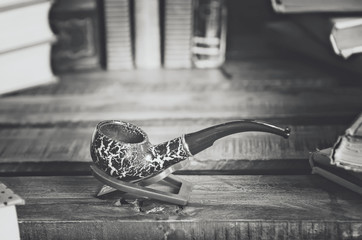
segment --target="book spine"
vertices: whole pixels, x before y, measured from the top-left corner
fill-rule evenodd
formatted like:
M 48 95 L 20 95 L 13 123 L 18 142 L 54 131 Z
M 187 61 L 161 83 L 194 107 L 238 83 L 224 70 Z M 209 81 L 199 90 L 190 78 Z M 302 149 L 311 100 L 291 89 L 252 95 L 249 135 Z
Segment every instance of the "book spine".
M 160 68 L 161 66 L 161 39 L 160 35 L 159 4 L 159 0 L 134 0 L 135 18 L 135 64 L 137 68 L 145 69 Z
M 191 41 L 193 33 L 193 0 L 165 0 L 165 36 L 164 59 L 164 66 L 167 68 L 192 68 L 191 51 Z
M 106 65 L 107 70 L 113 70 L 132 69 L 133 67 L 132 45 L 131 40 L 130 8 L 129 0 L 105 0 L 104 5 L 105 16 L 106 34 Z
M 51 25 L 58 37 L 58 41 L 54 45 L 52 49 L 52 56 L 53 66 L 55 73 L 85 70 L 102 69 L 102 63 L 101 36 L 98 22 L 100 18 L 98 9 L 99 9 L 98 1 L 56 1 L 50 13 L 50 18 Z

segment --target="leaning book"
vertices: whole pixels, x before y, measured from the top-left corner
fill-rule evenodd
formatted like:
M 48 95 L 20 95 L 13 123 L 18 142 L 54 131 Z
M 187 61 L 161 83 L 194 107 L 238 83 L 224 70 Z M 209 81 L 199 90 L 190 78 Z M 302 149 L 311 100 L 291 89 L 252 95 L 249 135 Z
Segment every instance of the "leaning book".
M 333 147 L 321 150 L 311 153 L 309 158 L 312 169 L 312 173 L 318 174 L 357 193 L 362 194 L 362 113 L 345 132 L 344 135 L 340 136 Z
M 359 194 L 362 195 L 362 173 L 352 171 L 341 168 L 331 164 L 331 160 L 330 155 L 331 157 L 332 148 L 326 148 L 328 149 L 319 150 L 314 152 L 310 154 L 309 161 L 312 169 L 312 173 L 319 175 L 346 188 Z
M 0 233 L 1 239 L 5 240 L 10 239 L 14 240 L 15 239 L 20 239 L 17 214 L 16 209 L 16 205 L 22 205 L 26 202 L 5 185 L 2 183 L 0 183 Z
M 348 170 L 362 173 L 362 113 L 351 126 L 346 130 L 344 135 L 339 137 L 331 152 L 331 164 L 335 165 L 338 167 Z

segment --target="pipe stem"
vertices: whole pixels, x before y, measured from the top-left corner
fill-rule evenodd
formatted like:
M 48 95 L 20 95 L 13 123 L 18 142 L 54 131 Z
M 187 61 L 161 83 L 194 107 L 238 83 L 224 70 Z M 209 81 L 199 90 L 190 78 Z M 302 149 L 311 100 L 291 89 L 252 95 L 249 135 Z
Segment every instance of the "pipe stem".
M 288 138 L 290 134 L 290 128 L 282 128 L 266 123 L 250 120 L 239 120 L 216 125 L 196 132 L 190 133 L 185 135 L 185 142 L 187 143 L 190 153 L 194 155 L 213 145 L 214 142 L 219 139 L 226 136 L 237 133 L 250 131 L 265 132 L 275 134 L 283 137 Z

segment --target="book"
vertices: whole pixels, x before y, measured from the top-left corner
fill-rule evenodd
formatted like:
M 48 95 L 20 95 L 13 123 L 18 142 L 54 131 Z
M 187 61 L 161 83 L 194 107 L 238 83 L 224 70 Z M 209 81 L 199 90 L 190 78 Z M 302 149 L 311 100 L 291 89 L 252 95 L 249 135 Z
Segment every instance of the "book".
M 22 1 L 22 5 L 17 1 L 13 1 L 19 3 L 11 6 L 9 2 L 4 8 L 4 3 L 0 5 L 0 30 L 1 34 L 0 41 L 0 54 L 19 48 L 21 48 L 39 43 L 44 41 L 53 39 L 54 35 L 50 28 L 48 16 L 51 6 L 51 1 L 36 1 Z
M 112 70 L 133 69 L 133 60 L 131 34 L 131 30 L 130 7 L 129 0 L 105 0 L 104 3 L 105 20 L 106 48 L 106 66 L 107 70 Z
M 192 66 L 191 52 L 190 49 L 191 45 L 191 41 L 193 34 L 193 0 L 165 0 L 164 25 L 164 64 L 165 68 L 191 68 Z
M 356 54 L 348 59 L 344 59 L 337 56 L 329 46 L 312 34 L 294 22 L 285 20 L 286 21 L 279 21 L 268 23 L 266 26 L 266 34 L 270 42 L 284 50 L 285 49 L 305 56 L 313 59 L 327 66 L 331 66 L 344 71 L 358 75 L 362 75 L 362 54 Z
M 362 195 L 362 114 L 360 114 L 350 127 L 346 130 L 344 135 L 339 137 L 336 143 L 333 147 L 313 152 L 310 155 L 309 161 L 312 168 L 312 173 L 318 174 L 349 189 Z
M 0 94 L 3 94 L 36 86 L 54 83 L 58 80 L 53 74 L 50 62 L 50 49 L 53 41 L 45 41 L 45 42 L 24 48 L 14 50 L 3 53 L 0 56 Z
M 359 36 L 362 36 L 362 17 L 333 17 L 321 15 L 313 14 L 304 14 L 300 15 L 296 15 L 291 18 L 295 21 L 307 31 L 308 31 L 316 37 L 322 42 L 329 46 L 333 49 L 336 54 L 346 59 L 353 55 L 353 54 L 362 53 L 362 38 Z
M 54 32 L 57 36 L 57 40 L 52 48 L 52 62 L 54 73 L 81 71 L 88 70 L 98 70 L 104 68 L 104 48 L 103 39 L 104 33 L 102 32 L 101 21 L 102 11 L 101 13 L 102 1 L 91 0 L 93 1 L 76 0 L 63 0 L 61 1 L 54 1 L 54 5 L 50 13 L 50 24 Z
M 328 148 L 326 149 L 320 150 L 310 153 L 309 162 L 312 169 L 312 174 L 317 174 L 348 189 L 362 195 L 362 173 L 347 170 L 336 166 L 331 163 L 331 159 L 330 157 L 332 153 L 333 148 Z
M 345 136 L 341 136 L 338 140 L 333 150 L 334 150 L 331 157 L 332 159 L 332 163 L 340 167 L 344 168 L 348 170 L 362 172 L 362 138 L 360 137 L 358 138 L 347 135 Z
M 329 1 L 321 0 L 271 0 L 271 3 L 274 10 L 279 13 L 296 13 L 319 12 L 358 12 L 362 11 L 362 2 L 359 0 L 327 0 Z
M 52 43 L 55 41 L 55 36 L 51 30 L 48 17 L 52 6 L 52 1 L 46 0 L 15 0 L 12 5 L 9 1 L 0 2 L 0 29 L 1 33 L 0 42 L 0 94 L 3 94 L 32 87 L 57 82 L 52 71 L 50 57 Z
M 199 0 L 195 1 L 194 28 L 191 51 L 193 64 L 198 68 L 214 68 L 219 67 L 225 62 L 227 19 L 227 11 L 225 1 L 221 0 Z
M 357 117 L 357 118 L 353 124 L 346 130 L 345 134 L 339 137 L 336 143 L 333 148 L 331 155 L 331 163 L 337 166 L 348 170 L 362 173 L 362 114 Z
M 160 21 L 160 13 L 159 8 L 160 8 L 158 0 L 134 0 L 134 20 L 135 42 L 135 64 L 137 68 L 146 69 L 152 69 L 161 67 L 161 44 Z
M 22 205 L 26 202 L 5 185 L 2 183 L 0 183 L 0 233 L 1 239 L 6 240 L 10 240 L 20 239 L 18 220 L 16 209 L 16 205 Z

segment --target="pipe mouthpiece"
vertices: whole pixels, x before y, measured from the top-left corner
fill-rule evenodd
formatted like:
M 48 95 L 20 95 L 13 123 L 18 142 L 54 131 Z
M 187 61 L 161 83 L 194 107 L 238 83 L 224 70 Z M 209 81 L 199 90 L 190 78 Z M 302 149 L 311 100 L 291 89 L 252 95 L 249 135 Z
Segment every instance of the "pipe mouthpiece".
M 228 122 L 223 124 L 217 125 L 204 129 L 200 131 L 188 134 L 185 135 L 185 140 L 188 145 L 191 154 L 196 154 L 209 147 L 212 146 L 215 141 L 223 137 L 233 134 L 243 132 L 252 131 L 265 132 L 275 134 L 287 138 L 290 136 L 290 128 L 282 128 L 277 126 L 262 122 L 246 120 L 241 120 L 237 121 Z
M 286 139 L 289 138 L 291 131 L 289 127 L 285 127 L 287 128 L 284 128 L 284 136 L 282 136 Z

